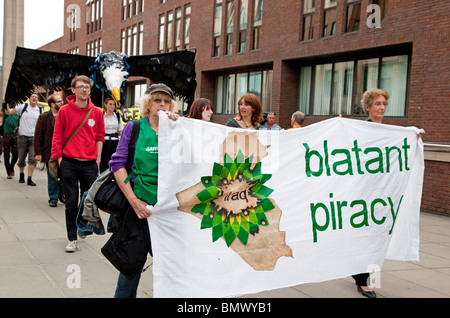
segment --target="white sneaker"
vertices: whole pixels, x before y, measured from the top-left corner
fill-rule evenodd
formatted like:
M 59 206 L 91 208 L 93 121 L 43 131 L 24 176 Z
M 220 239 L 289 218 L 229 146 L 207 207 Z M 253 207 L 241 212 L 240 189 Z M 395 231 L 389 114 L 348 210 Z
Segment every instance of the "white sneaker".
M 69 241 L 69 244 L 65 247 L 65 251 L 68 252 L 74 252 L 80 250 L 79 245 L 78 247 L 78 243 L 75 239 L 74 241 Z

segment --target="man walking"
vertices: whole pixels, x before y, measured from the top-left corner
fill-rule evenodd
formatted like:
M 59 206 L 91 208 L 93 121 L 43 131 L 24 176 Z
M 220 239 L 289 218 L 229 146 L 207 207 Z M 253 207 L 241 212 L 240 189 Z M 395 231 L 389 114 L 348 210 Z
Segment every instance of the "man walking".
M 17 139 L 15 135 L 15 131 L 18 126 L 19 116 L 18 114 L 6 115 L 6 102 L 7 101 L 3 100 L 2 110 L 3 124 L 3 131 L 4 129 L 3 138 L 3 145 L 4 163 L 6 170 L 7 175 L 7 179 L 12 179 L 15 174 L 14 167 L 18 159 L 18 152 Z
M 37 161 L 48 164 L 51 155 L 52 141 L 55 122 L 57 116 L 60 108 L 63 104 L 63 99 L 57 94 L 53 94 L 48 99 L 48 105 L 50 106 L 50 110 L 41 115 L 38 120 L 36 125 L 34 139 L 34 149 L 36 162 Z M 49 174 L 49 170 L 47 165 L 47 170 L 48 190 L 49 200 L 48 202 L 50 207 L 56 207 L 60 191 L 60 185 L 59 180 L 55 179 Z
M 25 183 L 25 179 L 24 170 L 26 165 L 25 160 L 28 154 L 28 175 L 27 184 L 30 186 L 37 186 L 32 180 L 32 178 L 36 164 L 33 143 L 35 128 L 38 118 L 42 113 L 42 107 L 38 106 L 39 96 L 37 93 L 32 93 L 29 98 L 29 103 L 21 104 L 12 109 L 11 109 L 7 103 L 5 113 L 7 115 L 20 114 L 19 123 L 19 128 L 18 133 L 19 137 L 18 142 L 18 162 L 17 164 L 20 170 L 20 174 L 19 183 Z
M 101 159 L 102 148 L 105 137 L 105 128 L 102 110 L 92 103 L 90 97 L 91 81 L 86 75 L 74 77 L 71 84 L 71 89 L 74 95 L 67 97 L 67 104 L 60 109 L 55 123 L 51 154 L 54 160 L 58 160 L 61 172 L 61 176 L 65 198 L 65 209 L 66 225 L 69 242 L 65 249 L 66 252 L 74 252 L 78 250 L 76 220 L 80 195 L 87 191 L 98 176 L 99 166 Z

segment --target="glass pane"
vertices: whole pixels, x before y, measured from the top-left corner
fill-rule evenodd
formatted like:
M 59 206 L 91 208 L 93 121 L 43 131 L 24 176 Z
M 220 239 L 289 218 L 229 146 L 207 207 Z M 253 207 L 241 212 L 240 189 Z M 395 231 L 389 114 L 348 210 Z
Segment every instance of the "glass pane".
M 313 115 L 328 115 L 330 108 L 331 85 L 332 73 L 332 64 L 325 64 L 321 65 L 317 65 L 316 68 L 315 81 L 314 100 Z
M 302 67 L 300 71 L 299 90 L 299 101 L 298 110 L 299 110 L 306 114 L 309 114 L 309 107 L 310 99 L 311 85 L 312 67 L 310 66 L 306 66 L 308 67 Z
M 215 103 L 216 113 L 223 113 L 223 105 L 224 101 L 223 97 L 224 87 L 224 77 L 222 76 L 218 76 L 216 77 L 215 90 L 215 96 L 216 98 Z
M 226 31 L 227 33 L 231 33 L 233 32 L 234 20 L 235 1 L 234 0 L 230 2 L 228 2 L 227 7 L 227 22 Z
M 248 91 L 248 73 L 239 73 L 241 74 L 237 74 L 237 80 L 236 97 L 236 101 L 235 102 L 237 106 L 238 101 L 242 95 L 246 94 Z
M 337 0 L 325 0 L 324 3 L 324 9 L 335 7 L 337 6 Z
M 254 9 L 254 26 L 261 26 L 262 22 L 263 14 L 263 0 L 255 0 Z
M 336 22 L 336 14 L 337 10 L 335 9 L 331 9 L 333 10 L 328 10 L 324 12 L 324 23 L 323 36 L 331 36 L 335 34 Z
M 262 76 L 262 72 L 251 72 L 250 75 L 249 79 L 249 83 L 248 92 L 255 94 L 261 101 L 261 96 Z
M 240 14 L 239 23 L 239 30 L 243 30 L 247 29 L 248 11 L 248 0 L 241 0 Z
M 315 0 L 305 0 L 304 3 L 303 14 L 310 13 L 314 12 L 315 10 Z
M 227 101 L 226 102 L 226 106 L 224 110 L 225 115 L 226 114 L 232 114 L 236 113 L 237 107 L 236 99 L 235 74 L 229 74 L 227 78 L 226 97 Z
M 351 32 L 358 31 L 360 27 L 360 19 L 361 3 L 356 3 L 358 4 L 349 5 L 347 8 L 347 17 L 346 32 Z
M 219 5 L 215 7 L 214 25 L 214 36 L 220 36 L 221 32 L 222 13 L 222 7 L 223 6 Z
M 263 74 L 262 96 L 261 101 L 262 107 L 262 111 L 264 112 L 268 112 L 271 110 L 272 100 L 272 86 L 273 72 L 274 71 L 270 70 L 268 71 L 264 71 Z
M 247 35 L 245 30 L 239 32 L 239 52 L 245 52 L 246 46 L 246 37 Z
M 375 4 L 379 6 L 380 8 L 380 13 L 381 25 L 382 27 L 386 25 L 387 16 L 389 0 L 371 0 L 372 4 Z
M 384 116 L 404 116 L 405 114 L 406 93 L 407 85 L 408 61 L 408 55 L 401 55 L 403 56 L 386 57 L 382 59 L 381 76 L 381 81 L 380 88 L 384 89 L 390 94 L 389 103 Z
M 185 32 L 185 37 L 184 42 L 185 47 L 188 47 L 190 42 L 190 17 L 186 17 L 185 20 L 185 26 L 184 24 Z
M 354 102 L 354 114 L 365 114 L 362 106 L 360 102 L 363 94 L 366 90 L 378 87 L 378 70 L 379 58 L 374 58 L 376 59 L 359 60 L 357 64 L 356 77 L 356 88 Z
M 334 79 L 332 109 L 332 113 L 329 115 L 338 115 L 340 114 L 347 115 L 351 114 L 352 89 L 353 79 L 353 62 L 344 62 L 340 63 L 336 63 L 334 71 Z
M 309 40 L 313 39 L 313 32 L 314 30 L 312 21 L 313 19 L 313 15 L 308 15 L 303 18 L 303 35 L 302 40 Z

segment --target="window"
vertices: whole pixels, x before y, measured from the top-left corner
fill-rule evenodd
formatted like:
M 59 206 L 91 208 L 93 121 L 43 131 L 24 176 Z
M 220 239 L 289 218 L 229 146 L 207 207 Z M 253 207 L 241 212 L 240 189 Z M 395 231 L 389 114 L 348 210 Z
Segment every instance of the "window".
M 143 47 L 144 41 L 144 25 L 141 21 L 141 23 L 139 23 L 139 37 L 138 39 L 139 43 L 138 48 L 138 53 L 139 55 L 143 55 L 143 51 L 144 51 Z
M 184 18 L 183 15 L 183 9 L 179 7 L 175 9 L 175 12 L 171 10 L 159 15 L 158 36 L 159 36 L 158 45 L 158 52 L 161 53 L 166 51 L 169 52 L 183 48 L 188 48 L 190 43 L 190 27 L 191 9 L 191 5 L 187 4 L 184 8 Z
M 226 40 L 225 55 L 227 55 L 232 54 L 233 50 L 233 41 L 234 21 L 234 17 L 236 0 L 227 0 L 227 13 L 226 20 L 227 18 L 226 29 Z
M 256 70 L 247 72 L 222 74 L 217 76 L 215 85 L 216 91 L 216 97 L 215 101 L 216 109 L 216 113 L 223 114 L 236 114 L 238 111 L 238 101 L 240 97 L 246 93 L 254 93 L 259 99 L 262 106 L 263 112 L 267 112 L 271 110 L 272 90 L 272 84 L 273 70 Z
M 190 30 L 191 10 L 191 6 L 192 5 L 188 4 L 185 6 L 184 25 L 184 48 L 189 48 L 190 42 Z
M 173 51 L 173 44 L 174 46 L 173 37 L 173 12 L 171 11 L 170 10 L 167 14 L 167 52 Z
M 253 27 L 253 45 L 251 49 L 256 50 L 260 48 L 261 36 L 261 30 L 263 15 L 263 0 L 254 0 L 254 6 Z
M 125 102 L 125 106 L 129 108 L 137 107 L 141 106 L 141 98 L 144 94 L 145 90 L 146 92 L 147 87 L 146 83 L 134 82 L 128 82 L 126 87 L 124 88 Z
M 302 41 L 311 40 L 313 39 L 314 28 L 313 25 L 313 18 L 315 10 L 315 0 L 306 0 L 305 2 L 304 0 L 303 11 L 302 33 Z
M 103 0 L 88 0 L 86 3 L 86 29 L 87 34 L 90 34 L 98 31 L 102 29 L 103 11 Z
M 248 19 L 248 0 L 241 0 L 240 6 L 239 17 L 239 42 L 238 51 L 241 52 L 245 52 L 246 48 L 247 25 Z
M 121 30 L 121 52 L 125 54 L 134 56 L 143 54 L 143 38 L 144 26 L 142 22 Z
M 70 42 L 74 42 L 76 40 L 76 36 L 77 22 L 81 18 L 77 15 L 79 14 L 76 9 L 77 8 L 73 8 L 70 12 Z
M 371 3 L 374 4 L 378 5 L 380 9 L 380 26 L 383 27 L 386 25 L 387 16 L 389 0 L 371 0 Z
M 324 0 L 324 8 L 323 29 L 323 37 L 329 36 L 333 36 L 335 34 L 336 28 L 336 12 L 337 0 Z
M 181 8 L 177 8 L 175 11 L 175 51 L 180 50 L 181 46 L 181 25 L 182 13 Z
M 102 39 L 100 38 L 86 43 L 86 55 L 89 56 L 94 57 L 99 55 L 102 51 Z
M 159 53 L 162 53 L 164 50 L 165 29 L 165 14 L 161 14 L 159 17 L 159 43 L 158 47 Z
M 222 0 L 216 0 L 215 6 L 214 19 L 214 41 L 213 56 L 217 58 L 220 54 L 220 47 L 222 28 Z
M 144 0 L 122 0 L 122 20 L 125 20 L 139 14 L 140 13 L 144 12 Z
M 299 74 L 299 102 L 298 109 L 309 115 L 363 115 L 364 111 L 360 103 L 362 95 L 366 90 L 378 87 L 386 90 L 390 93 L 389 105 L 384 116 L 406 116 L 406 105 L 408 74 L 409 55 L 396 55 L 394 56 L 379 56 L 352 60 L 321 63 L 301 67 Z
M 346 28 L 345 32 L 354 32 L 359 30 L 360 28 L 360 19 L 361 5 L 361 1 L 355 0 L 347 0 L 346 17 Z

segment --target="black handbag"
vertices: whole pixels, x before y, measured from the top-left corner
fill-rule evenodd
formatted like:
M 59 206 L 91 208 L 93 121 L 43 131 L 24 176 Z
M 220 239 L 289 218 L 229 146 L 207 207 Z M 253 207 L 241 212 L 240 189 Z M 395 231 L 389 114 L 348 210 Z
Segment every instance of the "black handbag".
M 115 180 L 114 174 L 110 170 L 103 173 L 109 174 L 98 189 L 94 198 L 94 202 L 100 210 L 113 214 L 120 214 L 126 211 L 131 206 Z M 134 155 L 136 143 L 139 134 L 140 126 L 139 121 L 133 121 L 133 128 L 129 143 L 127 164 L 126 165 L 129 174 L 131 171 L 132 163 L 134 159 Z
M 112 214 L 120 214 L 124 212 L 130 205 L 128 201 L 116 182 L 114 175 L 111 171 L 106 172 L 108 175 L 105 180 L 99 188 L 95 196 L 94 201 L 98 208 L 103 211 Z

